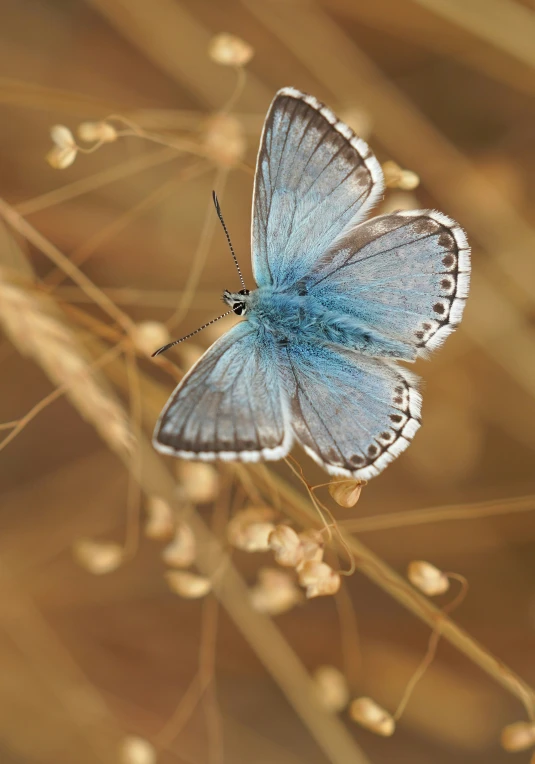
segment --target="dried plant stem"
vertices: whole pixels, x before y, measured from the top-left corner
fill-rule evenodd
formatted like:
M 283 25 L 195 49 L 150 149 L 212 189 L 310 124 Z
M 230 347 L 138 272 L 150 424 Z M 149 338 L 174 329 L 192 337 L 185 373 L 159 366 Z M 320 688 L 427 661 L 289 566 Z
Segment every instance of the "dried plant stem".
M 175 149 L 166 149 L 139 156 L 120 163 L 110 168 L 65 185 L 55 190 L 18 204 L 14 208 L 20 215 L 25 216 L 72 199 L 82 195 L 99 189 L 106 185 L 125 179 L 145 170 L 153 168 L 178 158 L 182 155 Z
M 183 292 L 181 300 L 176 310 L 165 324 L 170 328 L 178 325 L 187 313 L 194 299 L 195 291 L 207 260 L 215 228 L 218 223 L 212 199 L 210 199 L 205 215 L 198 246 L 192 260 L 192 264 Z M 214 182 L 214 186 L 220 196 L 222 196 L 229 172 L 228 168 L 218 168 Z
M 113 303 L 113 301 L 73 264 L 67 257 L 32 226 L 11 206 L 0 198 L 0 214 L 8 225 L 14 229 L 46 255 L 54 264 L 62 270 L 91 297 L 96 304 L 121 325 L 126 332 L 130 332 L 136 327 L 131 319 Z
M 207 171 L 209 164 L 197 162 L 182 169 L 179 173 L 168 180 L 139 202 L 105 226 L 101 228 L 92 236 L 87 239 L 73 251 L 70 257 L 71 262 L 79 266 L 85 262 L 98 248 L 122 231 L 138 217 L 153 208 L 173 194 L 184 182 L 189 181 Z M 49 286 L 55 286 L 61 283 L 66 277 L 66 273 L 62 270 L 51 273 L 43 280 Z
M 535 510 L 535 494 L 524 496 L 466 504 L 448 505 L 373 516 L 370 517 L 339 521 L 339 525 L 347 532 L 364 532 L 390 529 L 400 527 L 410 527 L 421 524 L 438 522 L 475 519 L 484 517 L 505 515 Z
M 198 671 L 187 689 L 173 714 L 160 731 L 153 738 L 155 745 L 161 748 L 170 748 L 173 742 L 178 736 L 189 720 L 194 712 L 203 695 L 210 680 L 210 678 L 202 680 Z
M 335 595 L 335 601 L 337 610 L 340 629 L 341 648 L 343 658 L 344 672 L 349 684 L 353 689 L 357 687 L 360 677 L 361 656 L 359 632 L 357 618 L 355 610 L 348 588 L 346 581 L 342 578 L 340 588 Z
M 137 476 L 141 475 L 142 467 L 142 455 L 139 443 L 142 433 L 142 406 L 140 384 L 135 352 L 132 347 L 127 347 L 125 354 L 126 365 L 130 397 L 130 421 L 134 438 L 128 475 L 127 498 L 126 504 L 127 512 L 127 520 L 124 547 L 125 558 L 131 558 L 136 554 L 139 544 L 140 535 L 141 491 Z
M 357 569 L 389 594 L 407 609 L 433 628 L 440 624 L 440 634 L 523 703 L 530 718 L 535 707 L 535 691 L 523 680 L 485 648 L 444 614 L 435 606 L 412 588 L 410 584 L 356 538 L 340 530 L 356 562 Z M 321 529 L 321 525 L 315 512 L 298 492 L 281 479 L 275 476 L 287 513 L 308 527 L 313 526 Z M 253 468 L 258 480 L 262 481 L 262 473 Z

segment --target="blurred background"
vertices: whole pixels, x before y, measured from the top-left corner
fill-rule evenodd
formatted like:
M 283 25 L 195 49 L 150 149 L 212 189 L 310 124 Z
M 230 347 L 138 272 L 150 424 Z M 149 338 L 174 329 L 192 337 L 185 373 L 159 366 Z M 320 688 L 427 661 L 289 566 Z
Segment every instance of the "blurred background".
M 462 763 L 506 763 L 512 755 L 499 746 L 502 727 L 527 718 L 535 675 L 534 453 L 535 449 L 535 4 L 530 0 L 287 0 L 3 0 L 0 11 L 0 330 L 2 452 L 0 456 L 0 761 L 4 764 L 62 764 L 184 762 L 190 764 Z M 378 211 L 435 207 L 460 222 L 473 248 L 473 286 L 461 328 L 430 362 L 417 364 L 424 381 L 424 425 L 410 449 L 364 490 L 357 505 L 346 509 L 317 492 L 360 547 L 351 547 L 363 569 L 344 579 L 339 595 L 301 601 L 292 589 L 286 612 L 275 615 L 276 605 L 250 606 L 245 587 L 257 586 L 259 567 L 274 567 L 272 554 L 237 551 L 214 571 L 213 538 L 224 544 L 228 515 L 248 506 L 270 505 L 297 529 L 321 526 L 303 487 L 284 462 L 266 470 L 191 469 L 154 453 L 147 441 L 161 406 L 184 370 L 229 324 L 219 323 L 155 364 L 146 357 L 163 342 L 193 330 L 221 312 L 220 292 L 237 288 L 237 277 L 210 200 L 215 187 L 245 276 L 250 285 L 250 211 L 254 165 L 263 118 L 276 89 L 292 84 L 326 102 L 368 142 L 385 167 L 390 185 Z M 434 615 L 404 581 L 408 563 L 422 559 L 465 578 L 470 587 L 449 628 L 428 671 L 417 685 L 392 737 L 383 738 L 326 708 L 328 690 L 313 672 L 324 664 L 341 670 L 351 698 L 368 695 L 393 714 L 427 647 Z M 196 538 L 194 581 L 167 576 L 176 554 L 166 544 L 184 517 Z M 295 453 L 311 485 L 327 478 L 300 452 Z M 451 602 L 460 585 L 454 579 L 439 604 Z M 65 131 L 49 133 L 58 123 L 71 130 L 84 154 Z M 206 594 L 216 576 L 224 590 Z M 224 31 L 244 41 L 214 37 Z M 529 762 L 529 750 L 515 760 Z

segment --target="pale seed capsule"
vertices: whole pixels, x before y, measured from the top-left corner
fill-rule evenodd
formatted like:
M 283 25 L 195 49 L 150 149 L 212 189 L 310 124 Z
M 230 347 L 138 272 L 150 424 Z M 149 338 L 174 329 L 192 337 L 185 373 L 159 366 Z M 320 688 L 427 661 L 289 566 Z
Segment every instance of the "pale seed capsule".
M 162 552 L 162 558 L 165 563 L 171 566 L 179 568 L 186 568 L 194 563 L 196 556 L 196 544 L 194 535 L 189 525 L 183 522 L 177 526 L 173 540 Z
M 97 122 L 84 122 L 79 125 L 77 129 L 77 134 L 80 139 L 87 142 L 95 142 L 99 141 L 105 143 L 114 142 L 118 137 L 117 132 L 114 126 L 104 121 L 99 121 Z
M 156 750 L 150 742 L 143 738 L 136 736 L 127 736 L 122 742 L 120 748 L 120 764 L 156 764 L 157 758 Z
M 352 720 L 369 730 L 379 735 L 386 737 L 391 736 L 395 729 L 395 722 L 392 716 L 372 699 L 368 697 L 360 697 L 351 702 L 349 713 Z
M 216 114 L 207 121 L 202 136 L 202 144 L 209 158 L 221 166 L 231 168 L 238 164 L 244 157 L 246 150 L 245 132 L 242 124 L 236 117 L 226 114 Z
M 332 569 L 329 565 L 323 562 L 317 562 L 309 561 L 302 564 L 299 569 L 299 583 L 306 588 L 306 598 L 308 599 L 320 596 L 326 596 L 335 594 L 339 590 L 341 581 L 339 574 Z
M 321 562 L 323 558 L 324 548 L 324 540 L 321 532 L 314 529 L 310 529 L 299 534 L 299 538 L 302 546 L 303 554 L 303 562 L 311 561 L 314 562 Z
M 212 38 L 208 51 L 210 58 L 218 64 L 228 66 L 244 66 L 250 61 L 254 54 L 253 47 L 240 38 L 227 33 L 221 33 Z
M 501 733 L 501 745 L 507 751 L 513 752 L 525 750 L 535 745 L 535 723 L 527 721 L 519 721 L 506 726 Z
M 179 477 L 187 496 L 192 503 L 197 504 L 203 504 L 210 503 L 216 499 L 219 493 L 219 478 L 217 470 L 211 465 L 201 462 L 180 461 L 178 465 L 178 471 Z
M 132 334 L 132 339 L 136 348 L 141 352 L 150 357 L 156 350 L 169 342 L 170 335 L 166 326 L 160 322 L 154 321 L 146 321 L 137 323 Z
M 78 148 L 71 132 L 65 125 L 54 125 L 51 129 L 50 133 L 54 146 L 46 155 L 46 159 L 51 166 L 56 169 L 63 169 L 71 165 L 74 161 L 78 152 Z
M 115 543 L 103 542 L 97 542 L 90 539 L 78 539 L 73 546 L 73 553 L 76 560 L 79 564 L 89 572 L 96 575 L 103 575 L 112 572 L 118 568 L 123 561 L 124 553 L 123 547 Z
M 169 538 L 173 535 L 175 528 L 175 517 L 172 509 L 168 503 L 163 498 L 156 496 L 152 496 L 148 498 L 145 506 L 147 517 L 144 531 L 146 537 L 154 539 L 165 539 Z
M 258 584 L 249 590 L 251 606 L 258 612 L 277 615 L 289 610 L 302 600 L 302 595 L 291 576 L 283 571 L 271 568 L 261 568 L 258 574 Z
M 295 567 L 301 563 L 303 559 L 303 548 L 298 534 L 288 525 L 281 524 L 276 526 L 269 537 L 269 545 L 274 554 L 275 559 L 280 565 L 288 567 Z
M 331 496 L 339 505 L 346 508 L 350 508 L 356 505 L 360 497 L 362 488 L 367 482 L 359 480 L 349 480 L 336 477 L 331 480 L 328 488 Z
M 236 513 L 229 522 L 227 526 L 227 538 L 230 544 L 236 548 L 248 551 L 267 551 L 269 548 L 269 536 L 276 526 L 271 521 L 275 514 L 270 508 L 264 507 L 250 508 Z
M 202 576 L 186 571 L 166 571 L 165 577 L 171 590 L 180 596 L 189 599 L 196 599 L 204 597 L 211 591 L 212 585 L 210 580 Z
M 450 583 L 448 577 L 441 571 L 433 565 L 425 561 L 413 561 L 409 564 L 407 574 L 408 578 L 413 585 L 425 594 L 429 596 L 434 596 L 445 593 L 449 589 Z
M 317 668 L 313 675 L 313 681 L 315 685 L 317 697 L 323 706 L 328 710 L 336 713 L 342 710 L 346 707 L 349 700 L 349 689 L 346 678 L 341 671 L 333 666 L 325 665 Z

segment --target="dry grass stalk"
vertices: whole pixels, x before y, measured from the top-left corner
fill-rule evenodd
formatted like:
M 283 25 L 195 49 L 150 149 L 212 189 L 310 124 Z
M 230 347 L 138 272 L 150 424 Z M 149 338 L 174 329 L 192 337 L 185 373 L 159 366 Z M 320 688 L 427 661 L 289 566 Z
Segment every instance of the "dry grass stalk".
M 21 353 L 38 363 L 54 385 L 65 388 L 65 394 L 84 418 L 93 426 L 114 451 L 131 451 L 133 438 L 126 413 L 109 389 L 104 379 L 91 367 L 91 363 L 82 350 L 76 336 L 62 320 L 62 316 L 53 299 L 37 292 L 29 284 L 21 280 L 12 272 L 0 268 L 0 322 L 5 333 Z

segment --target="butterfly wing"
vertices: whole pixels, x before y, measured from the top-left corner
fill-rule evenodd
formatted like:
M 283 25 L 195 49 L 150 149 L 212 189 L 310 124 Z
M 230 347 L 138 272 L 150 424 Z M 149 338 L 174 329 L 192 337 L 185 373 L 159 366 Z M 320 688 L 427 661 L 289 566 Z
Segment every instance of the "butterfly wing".
M 373 358 L 325 345 L 309 345 L 301 343 L 285 347 L 284 382 L 290 401 L 290 416 L 295 435 L 308 454 L 330 474 L 349 476 L 367 480 L 377 475 L 407 447 L 420 425 L 421 397 L 416 388 L 416 378 L 394 362 Z
M 252 235 L 253 273 L 258 286 L 274 285 L 281 287 L 293 285 L 310 272 L 316 262 L 342 232 L 349 229 L 361 220 L 380 196 L 384 185 L 381 167 L 365 142 L 355 136 L 351 129 L 337 119 L 333 112 L 314 98 L 291 88 L 284 88 L 277 93 L 266 118 L 258 156 L 253 198 Z
M 413 348 L 414 356 L 426 354 L 441 345 L 460 323 L 469 288 L 470 268 L 470 250 L 464 233 L 455 221 L 438 212 L 410 210 L 376 217 L 359 225 L 342 237 L 318 259 L 307 280 L 307 289 L 325 308 L 356 317 L 359 321 L 385 337 L 402 341 Z
M 154 433 L 154 447 L 161 452 L 187 459 L 256 461 L 282 459 L 290 450 L 293 438 L 274 349 L 269 340 L 246 322 L 241 322 L 215 342 L 181 381 L 161 414 Z

